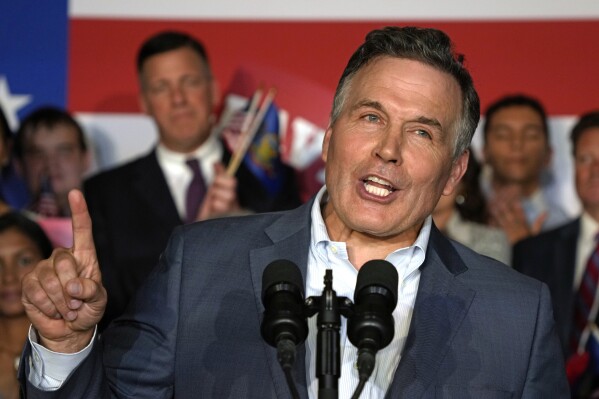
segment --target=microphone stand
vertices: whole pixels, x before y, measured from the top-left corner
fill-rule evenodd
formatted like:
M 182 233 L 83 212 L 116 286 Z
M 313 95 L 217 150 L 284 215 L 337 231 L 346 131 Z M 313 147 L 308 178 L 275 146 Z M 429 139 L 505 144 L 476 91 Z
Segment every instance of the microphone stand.
M 309 318 L 318 312 L 317 321 L 318 332 L 317 337 L 317 346 L 316 375 L 319 380 L 319 399 L 338 399 L 338 380 L 341 374 L 340 361 L 340 338 L 341 316 L 350 317 L 353 311 L 353 304 L 349 298 L 343 297 L 337 297 L 336 293 L 332 288 L 332 270 L 327 268 L 324 278 L 324 287 L 322 295 L 318 297 L 312 296 L 306 299 L 306 313 Z
M 261 327 L 261 334 L 265 341 L 276 348 L 278 360 L 285 373 L 286 379 L 293 397 L 299 397 L 291 373 L 295 358 L 296 345 L 304 342 L 308 333 L 306 318 L 311 317 L 318 313 L 317 321 L 316 376 L 319 380 L 318 399 L 338 399 L 338 381 L 341 375 L 340 358 L 340 331 L 342 315 L 348 319 L 348 338 L 358 349 L 358 369 L 360 381 L 352 398 L 358 398 L 375 366 L 376 352 L 390 343 L 394 334 L 394 326 L 392 312 L 397 302 L 397 272 L 390 263 L 382 260 L 375 260 L 365 263 L 358 276 L 355 297 L 357 301 L 355 305 L 347 297 L 338 297 L 332 286 L 333 277 L 331 268 L 325 271 L 323 295 L 308 297 L 302 305 L 303 290 L 299 289 L 301 278 L 300 272 L 295 264 L 281 259 L 270 264 L 263 275 L 263 288 L 262 299 L 266 307 Z M 276 296 L 277 305 L 268 312 L 268 303 Z M 282 272 L 273 272 L 273 266 L 281 268 Z M 290 274 L 290 279 L 281 279 L 283 274 Z

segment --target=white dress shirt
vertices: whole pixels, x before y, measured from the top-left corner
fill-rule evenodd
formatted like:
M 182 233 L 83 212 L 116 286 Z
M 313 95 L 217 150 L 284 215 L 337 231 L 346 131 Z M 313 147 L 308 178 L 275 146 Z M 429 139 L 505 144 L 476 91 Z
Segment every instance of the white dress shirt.
M 420 278 L 420 267 L 424 261 L 431 228 L 431 216 L 426 219 L 414 244 L 408 247 L 398 249 L 387 255 L 386 260 L 393 264 L 398 272 L 398 303 L 393 313 L 395 332 L 392 342 L 385 348 L 379 351 L 376 356 L 376 366 L 361 394 L 360 399 L 383 398 L 390 385 L 399 362 L 406 340 L 412 316 Z M 339 297 L 344 296 L 352 300 L 358 274 L 358 270 L 349 262 L 346 243 L 331 241 L 322 217 L 321 208 L 326 192 L 325 187 L 318 193 L 312 209 L 311 239 L 309 253 L 306 282 L 306 296 L 321 296 L 324 286 L 323 279 L 326 269 L 333 269 L 333 288 Z M 338 386 L 339 398 L 351 398 L 359 381 L 358 369 L 354 366 L 357 359 L 357 349 L 348 339 L 346 329 L 346 319 L 342 317 L 342 324 L 340 330 L 340 341 L 341 375 Z M 306 367 L 309 398 L 314 399 L 318 398 L 318 380 L 316 376 L 317 314 L 308 320 L 309 332 L 306 344 Z
M 32 346 L 32 357 L 28 359 L 30 370 L 28 377 L 30 383 L 41 390 L 50 391 L 59 389 L 63 383 L 74 369 L 88 356 L 90 352 L 97 333 L 97 326 L 94 332 L 91 342 L 79 352 L 70 354 L 53 352 L 39 344 L 36 331 L 30 326 L 28 338 Z
M 193 158 L 198 159 L 206 187 L 210 186 L 214 179 L 214 164 L 222 161 L 223 151 L 222 145 L 216 134 L 211 134 L 209 138 L 197 149 L 194 152 L 185 154 L 172 151 L 168 149 L 163 145 L 159 144 L 156 149 L 157 158 L 159 165 L 162 170 L 179 215 L 182 219 L 186 219 L 186 204 L 185 206 L 187 188 L 192 179 L 192 172 L 186 164 L 186 160 Z
M 420 267 L 424 261 L 433 219 L 429 216 L 425 221 L 417 238 L 413 245 L 393 251 L 385 258 L 398 270 L 398 303 L 393 313 L 395 332 L 393 340 L 388 346 L 377 353 L 376 366 L 360 397 L 362 399 L 383 398 L 390 385 L 399 362 L 406 340 L 411 320 L 420 278 Z M 333 269 L 333 288 L 339 296 L 344 296 L 353 300 L 353 296 L 358 272 L 348 260 L 346 244 L 342 242 L 334 242 L 330 240 L 322 217 L 320 204 L 327 191 L 324 187 L 319 192 L 312 208 L 311 238 L 306 281 L 306 297 L 322 295 L 324 274 L 326 269 Z M 32 371 L 29 375 L 30 383 L 43 390 L 57 390 L 69 375 L 90 352 L 92 343 L 77 354 L 63 354 L 50 351 L 37 343 L 35 331 L 31 330 L 29 337 L 33 347 L 33 355 L 30 361 Z M 340 331 L 341 377 L 339 383 L 339 398 L 350 398 L 359 382 L 357 370 L 354 366 L 357 359 L 357 349 L 350 343 L 346 333 L 346 322 L 343 317 Z M 318 381 L 316 377 L 315 360 L 317 330 L 316 315 L 308 320 L 309 332 L 306 344 L 306 368 L 309 398 L 314 399 L 318 398 Z
M 586 264 L 596 245 L 596 236 L 599 232 L 599 224 L 588 213 L 583 212 L 581 216 L 580 229 L 577 244 L 574 283 L 573 289 L 577 290 L 579 286 L 586 267 Z

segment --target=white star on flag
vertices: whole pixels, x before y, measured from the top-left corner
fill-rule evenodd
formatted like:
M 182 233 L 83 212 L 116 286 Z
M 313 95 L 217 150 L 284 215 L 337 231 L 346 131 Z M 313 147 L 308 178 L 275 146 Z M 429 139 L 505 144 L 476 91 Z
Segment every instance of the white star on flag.
M 14 131 L 18 128 L 19 122 L 17 112 L 23 107 L 31 102 L 31 95 L 23 95 L 11 94 L 7 80 L 5 76 L 0 75 L 0 104 L 10 127 Z

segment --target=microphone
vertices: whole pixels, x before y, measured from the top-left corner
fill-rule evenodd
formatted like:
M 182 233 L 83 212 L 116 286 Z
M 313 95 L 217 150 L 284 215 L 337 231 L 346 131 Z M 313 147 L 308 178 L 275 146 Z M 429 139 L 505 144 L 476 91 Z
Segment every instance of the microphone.
M 291 369 L 295 358 L 295 349 L 297 345 L 305 341 L 308 333 L 308 327 L 304 307 L 304 289 L 303 280 L 299 268 L 291 261 L 281 259 L 271 262 L 265 269 L 262 278 L 262 301 L 265 308 L 261 329 L 262 338 L 270 345 L 277 348 L 279 361 L 284 369 Z
M 365 263 L 359 271 L 354 296 L 354 311 L 352 316 L 348 318 L 347 329 L 348 338 L 352 344 L 358 348 L 358 359 L 357 363 L 360 379 L 361 390 L 371 374 L 375 366 L 375 358 L 377 351 L 389 345 L 394 335 L 394 322 L 392 313 L 397 304 L 398 273 L 392 264 L 384 260 L 372 260 Z

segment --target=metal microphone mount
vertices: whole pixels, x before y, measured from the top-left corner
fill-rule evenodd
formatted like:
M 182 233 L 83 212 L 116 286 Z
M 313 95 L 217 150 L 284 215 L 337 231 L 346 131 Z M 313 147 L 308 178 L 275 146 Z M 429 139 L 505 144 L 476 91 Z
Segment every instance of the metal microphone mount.
M 317 336 L 317 344 L 316 375 L 319 380 L 319 399 L 338 399 L 338 381 L 341 375 L 340 356 L 340 337 L 341 315 L 349 319 L 353 314 L 353 303 L 348 297 L 338 297 L 332 286 L 332 270 L 327 268 L 324 278 L 324 288 L 321 296 L 311 296 L 306 299 L 305 304 L 307 318 L 318 313 L 317 320 L 318 331 Z

